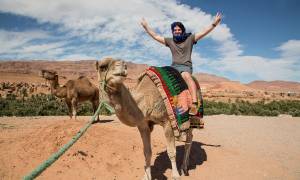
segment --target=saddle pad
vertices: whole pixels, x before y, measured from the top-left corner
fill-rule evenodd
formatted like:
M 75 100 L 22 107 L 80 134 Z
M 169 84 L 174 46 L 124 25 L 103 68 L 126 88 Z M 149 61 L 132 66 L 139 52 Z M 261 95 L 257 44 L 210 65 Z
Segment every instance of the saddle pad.
M 197 128 L 201 125 L 196 121 L 189 122 L 189 104 L 191 104 L 191 98 L 189 90 L 187 85 L 179 72 L 175 69 L 169 66 L 161 67 L 154 67 L 152 66 L 145 71 L 148 76 L 154 83 L 157 87 L 164 101 L 167 111 L 175 136 L 179 136 L 181 131 L 186 130 L 190 128 Z M 196 80 L 196 84 L 198 91 L 197 93 L 198 97 L 198 102 L 199 108 L 197 116 L 202 119 L 203 113 L 202 98 L 199 84 Z

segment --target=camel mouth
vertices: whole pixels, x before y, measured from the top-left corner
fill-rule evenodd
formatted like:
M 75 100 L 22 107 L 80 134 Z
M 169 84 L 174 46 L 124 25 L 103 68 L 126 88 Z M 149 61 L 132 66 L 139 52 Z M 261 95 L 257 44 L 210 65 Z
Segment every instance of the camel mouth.
M 116 75 L 115 76 L 127 77 L 127 73 L 123 72 L 125 73 L 116 73 L 112 75 Z

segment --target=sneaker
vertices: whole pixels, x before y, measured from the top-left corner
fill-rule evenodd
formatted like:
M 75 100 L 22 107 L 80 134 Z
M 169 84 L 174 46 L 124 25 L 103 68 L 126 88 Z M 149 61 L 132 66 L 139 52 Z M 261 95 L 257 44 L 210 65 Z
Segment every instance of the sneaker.
M 190 119 L 191 123 L 191 127 L 194 128 L 198 128 L 203 129 L 204 127 L 204 120 L 201 118 L 197 116 L 191 116 Z
M 204 128 L 204 122 L 202 118 L 201 117 L 199 124 L 201 125 L 199 126 L 201 129 Z
M 197 105 L 193 104 L 192 105 L 189 111 L 190 116 L 191 115 L 196 115 L 198 113 L 198 109 Z

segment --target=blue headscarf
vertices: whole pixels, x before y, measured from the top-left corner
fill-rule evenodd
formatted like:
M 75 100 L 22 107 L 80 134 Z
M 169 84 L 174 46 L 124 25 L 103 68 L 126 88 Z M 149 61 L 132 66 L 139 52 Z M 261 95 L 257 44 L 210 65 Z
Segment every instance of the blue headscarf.
M 183 24 L 180 22 L 173 22 L 171 25 L 172 35 L 173 33 L 173 39 L 175 43 L 180 43 L 185 41 L 191 34 L 192 33 L 187 33 L 185 32 L 185 28 Z M 177 26 L 180 27 L 181 31 L 182 29 L 182 33 L 181 34 L 176 36 L 173 32 L 174 32 L 174 28 Z

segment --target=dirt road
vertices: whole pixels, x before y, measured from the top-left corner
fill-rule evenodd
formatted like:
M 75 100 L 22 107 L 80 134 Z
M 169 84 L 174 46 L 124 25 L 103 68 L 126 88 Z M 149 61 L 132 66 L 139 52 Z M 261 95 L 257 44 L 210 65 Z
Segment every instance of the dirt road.
M 205 117 L 206 126 L 204 130 L 194 130 L 194 142 L 192 146 L 189 170 L 190 176 L 182 176 L 182 179 L 260 179 L 300 179 L 300 118 L 292 118 L 287 116 L 277 117 L 255 117 L 218 115 Z M 102 117 L 103 122 L 92 125 L 79 141 L 72 146 L 63 156 L 36 179 L 122 179 L 141 179 L 143 172 L 144 159 L 142 151 L 142 143 L 136 128 L 128 127 L 122 124 L 114 117 Z M 88 121 L 90 117 L 81 117 L 76 121 L 69 120 L 67 116 L 53 117 L 0 117 L 0 179 L 19 179 L 31 171 L 73 137 L 84 124 Z M 164 138 L 161 127 L 156 126 L 152 134 L 153 157 L 152 162 L 152 175 L 154 179 L 171 179 L 171 166 L 166 151 Z M 177 143 L 177 153 L 178 165 L 183 157 L 183 143 Z

